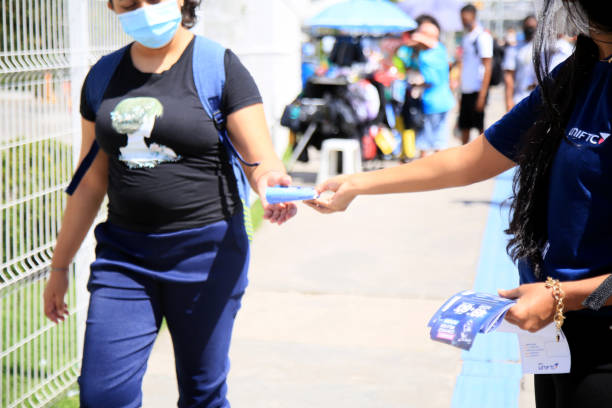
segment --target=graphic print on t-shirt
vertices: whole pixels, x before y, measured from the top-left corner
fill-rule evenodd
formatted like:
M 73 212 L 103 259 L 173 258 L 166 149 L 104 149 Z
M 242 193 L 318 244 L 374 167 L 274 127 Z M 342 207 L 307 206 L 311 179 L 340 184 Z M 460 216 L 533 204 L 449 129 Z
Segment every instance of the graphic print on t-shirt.
M 594 133 L 585 131 L 580 129 L 576 127 L 572 127 L 568 133 L 568 135 L 571 139 L 580 144 L 584 144 L 597 145 L 601 144 L 611 135 L 607 132 L 602 132 Z
M 97 111 L 93 110 L 84 85 L 81 95 L 81 112 L 84 119 L 95 123 L 96 140 L 108 158 L 108 222 L 124 230 L 151 233 L 166 233 L 201 227 L 225 220 L 243 210 L 233 169 L 214 123 L 202 105 L 194 80 L 194 39 L 177 62 L 168 70 L 158 74 L 141 72 L 134 65 L 129 52 L 125 53 L 122 60 L 110 81 Z M 226 117 L 239 110 L 263 102 L 252 77 L 236 55 L 227 49 L 224 59 L 226 81 L 222 96 L 221 110 Z M 95 76 L 89 75 L 85 83 L 96 80 Z
M 151 97 L 135 97 L 122 100 L 111 113 L 111 121 L 113 129 L 119 133 L 127 135 L 127 145 L 120 148 L 119 159 L 131 168 L 152 168 L 163 162 L 175 162 L 181 158 L 173 149 L 156 143 L 149 143 L 144 139 L 149 139 L 153 130 L 156 118 L 162 117 L 164 109 L 162 104 L 158 99 Z

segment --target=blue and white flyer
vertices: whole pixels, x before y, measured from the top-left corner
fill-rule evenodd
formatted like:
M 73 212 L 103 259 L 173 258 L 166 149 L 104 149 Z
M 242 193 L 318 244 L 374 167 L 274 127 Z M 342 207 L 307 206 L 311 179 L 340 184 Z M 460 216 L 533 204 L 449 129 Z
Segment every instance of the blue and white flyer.
M 459 293 L 445 302 L 429 321 L 430 337 L 434 340 L 455 346 L 464 350 L 470 350 L 477 334 L 485 334 L 496 330 L 517 334 L 519 343 L 523 373 L 536 374 L 566 373 L 570 371 L 571 362 L 569 346 L 563 332 L 560 333 L 560 338 L 557 342 L 557 332 L 553 322 L 534 334 L 504 321 L 505 314 L 515 303 L 516 301 L 485 293 L 481 293 L 468 290 Z
M 452 297 L 434 314 L 428 325 L 431 329 L 430 335 L 433 340 L 443 342 L 468 351 L 472 346 L 477 333 L 487 333 L 497 328 L 503 319 L 506 311 L 513 305 L 515 301 L 484 293 L 479 293 L 472 291 L 463 291 Z

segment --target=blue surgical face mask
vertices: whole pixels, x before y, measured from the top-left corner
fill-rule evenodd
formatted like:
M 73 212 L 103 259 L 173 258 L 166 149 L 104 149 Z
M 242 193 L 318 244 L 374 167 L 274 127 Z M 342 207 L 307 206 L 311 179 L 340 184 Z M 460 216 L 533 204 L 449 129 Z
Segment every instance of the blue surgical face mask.
M 125 32 L 135 40 L 148 48 L 160 48 L 166 45 L 171 41 L 177 30 L 182 19 L 181 12 L 177 0 L 169 0 L 151 6 L 147 6 L 128 12 L 117 15 Z

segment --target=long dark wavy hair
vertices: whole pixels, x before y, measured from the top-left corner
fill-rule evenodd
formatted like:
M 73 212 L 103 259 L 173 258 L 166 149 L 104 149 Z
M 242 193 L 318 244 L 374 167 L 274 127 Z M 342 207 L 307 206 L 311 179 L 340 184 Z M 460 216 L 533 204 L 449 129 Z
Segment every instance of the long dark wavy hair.
M 182 25 L 187 28 L 191 28 L 196 25 L 197 20 L 196 11 L 201 4 L 201 0 L 185 0 L 182 9 Z
M 518 169 L 514 177 L 510 224 L 507 231 L 511 236 L 507 249 L 510 256 L 516 263 L 520 258 L 528 261 L 536 277 L 544 279 L 542 268 L 542 252 L 548 239 L 547 232 L 548 193 L 550 172 L 556 152 L 566 135 L 566 126 L 575 106 L 577 94 L 587 86 L 593 69 L 599 58 L 599 51 L 597 45 L 589 36 L 582 34 L 578 36 L 574 53 L 557 71 L 553 78 L 549 73 L 551 68 L 549 64 L 557 37 L 558 14 L 554 12 L 555 6 L 560 0 L 546 0 L 538 24 L 538 31 L 534 40 L 534 62 L 542 99 L 542 105 L 538 114 L 539 118 L 523 137 L 517 160 Z M 608 33 L 612 31 L 612 17 L 608 11 L 610 2 L 598 0 L 563 0 L 563 5 L 568 12 L 569 23 L 586 33 L 589 29 Z
M 197 19 L 196 12 L 202 1 L 203 0 L 185 0 L 181 10 L 182 12 L 182 26 L 187 28 L 191 28 L 196 25 Z M 108 0 L 112 4 L 113 0 Z

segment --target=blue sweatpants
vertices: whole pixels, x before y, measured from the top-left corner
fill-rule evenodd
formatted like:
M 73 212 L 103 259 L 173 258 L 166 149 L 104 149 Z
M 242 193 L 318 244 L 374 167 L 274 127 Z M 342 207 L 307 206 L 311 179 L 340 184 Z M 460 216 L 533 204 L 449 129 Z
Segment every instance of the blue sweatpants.
M 122 230 L 106 223 L 96 227 L 97 247 L 97 259 L 92 265 L 88 288 L 91 294 L 87 320 L 80 386 L 81 407 L 127 408 L 142 406 L 141 386 L 149 355 L 164 316 L 173 341 L 180 398 L 178 407 L 229 408 L 226 396 L 226 379 L 229 369 L 228 353 L 233 325 L 246 285 L 248 262 L 248 244 L 239 215 L 231 219 L 202 228 L 168 234 L 141 234 Z

